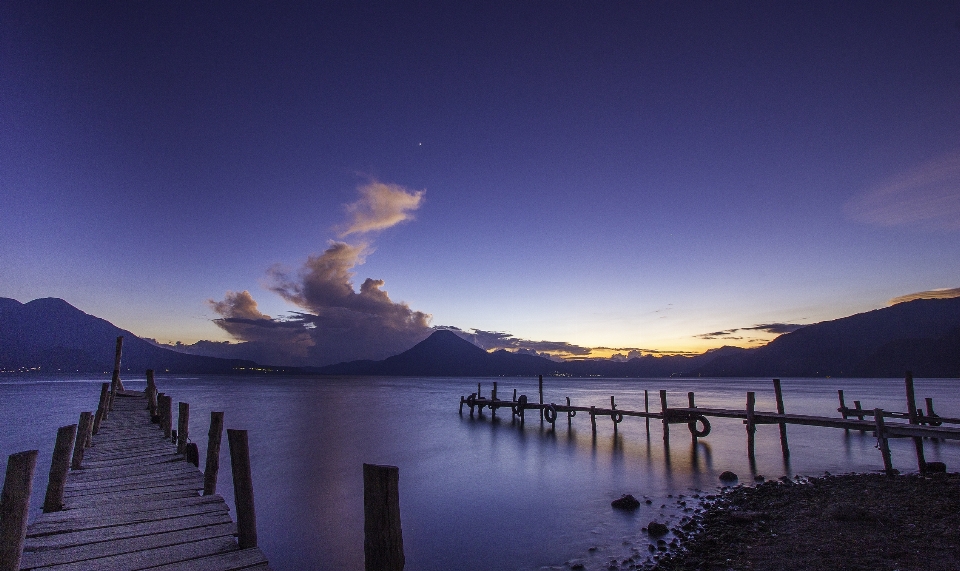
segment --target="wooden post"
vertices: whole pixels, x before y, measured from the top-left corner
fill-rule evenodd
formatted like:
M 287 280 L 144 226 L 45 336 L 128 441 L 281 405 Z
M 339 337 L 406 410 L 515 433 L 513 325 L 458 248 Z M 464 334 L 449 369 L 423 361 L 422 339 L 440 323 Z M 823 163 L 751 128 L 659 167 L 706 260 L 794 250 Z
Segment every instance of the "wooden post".
M 748 441 L 748 454 L 751 459 L 754 455 L 755 445 L 755 433 L 756 429 L 754 421 L 755 401 L 755 392 L 747 392 L 746 411 L 746 426 Z
M 84 453 L 92 426 L 92 412 L 82 412 L 79 420 L 73 452 L 71 466 L 73 470 L 81 469 Z
M 785 409 L 780 379 L 773 379 L 776 401 L 777 413 L 781 415 L 785 414 Z M 782 421 L 778 423 L 779 427 L 781 447 L 783 456 L 786 460 L 790 454 L 787 436 L 787 427 L 785 422 Z
M 478 399 L 481 398 L 481 383 L 478 382 L 478 389 L 476 395 Z
M 223 424 L 223 412 L 211 412 L 210 428 L 208 434 L 208 443 L 206 461 L 204 473 L 204 488 L 203 495 L 212 495 L 216 493 L 217 479 L 218 475 L 220 450 L 222 438 Z
M 115 360 L 112 381 L 114 394 L 117 391 L 123 391 L 124 387 L 120 378 L 120 369 L 122 349 L 123 340 L 123 336 L 118 336 L 116 341 Z
M 905 375 L 905 382 L 906 394 L 909 417 L 909 423 L 912 425 L 920 424 L 918 419 L 912 372 L 907 371 Z M 923 447 L 923 441 L 921 437 L 913 437 L 917 457 L 918 469 L 921 475 L 926 475 L 926 465 Z
M 62 427 L 58 429 L 48 480 L 48 484 L 42 511 L 46 513 L 60 511 L 63 507 L 63 500 L 66 476 L 70 466 L 71 456 L 78 426 L 75 424 Z
M 612 413 L 611 418 L 613 422 L 614 433 L 618 433 L 618 423 L 616 420 L 616 415 Z M 615 396 L 611 395 L 610 400 L 611 406 L 611 410 L 615 410 L 616 408 L 615 400 Z
M 669 428 L 668 417 L 667 394 L 666 390 L 660 390 L 659 393 L 661 403 L 661 407 L 663 431 L 663 440 L 665 445 L 669 446 Z
M 543 395 L 543 376 L 539 374 L 538 378 L 539 396 L 539 404 L 542 405 L 544 404 Z M 540 418 L 542 422 L 544 418 L 543 409 L 541 405 L 540 412 Z
M 572 428 L 572 418 L 574 413 L 573 412 L 568 410 L 567 412 L 568 424 L 568 428 Z M 566 397 L 566 403 L 568 407 L 571 406 L 570 396 Z
M 19 571 L 25 540 L 28 521 L 29 503 L 38 451 L 32 450 L 9 455 L 0 501 L 0 571 Z
M 590 416 L 591 422 L 592 432 L 595 437 L 596 433 L 596 419 L 595 406 L 591 406 L 590 409 Z
M 146 372 L 147 383 L 145 393 L 147 397 L 148 401 L 147 407 L 151 415 L 151 417 L 156 415 L 157 405 L 156 397 L 157 393 L 157 388 L 155 382 L 155 377 L 154 370 L 148 369 Z
M 496 402 L 497 398 L 497 383 L 495 380 L 493 383 L 493 389 L 491 395 L 491 400 Z M 496 407 L 491 404 L 490 408 L 491 410 L 491 418 L 495 418 L 496 414 L 497 407 Z
M 189 437 L 189 404 L 184 402 L 178 402 L 178 421 L 177 444 L 177 454 L 183 454 Z
M 256 520 L 254 502 L 254 495 L 249 456 L 248 435 L 246 430 L 227 429 L 233 477 L 235 501 L 237 516 L 238 544 L 241 549 L 257 546 Z
M 164 394 L 159 402 L 161 410 L 161 426 L 164 432 L 164 438 L 169 439 L 171 438 L 172 426 L 172 397 L 165 395 Z
M 394 466 L 363 464 L 364 502 L 364 549 L 365 571 L 402 571 L 405 565 L 399 503 L 399 469 Z
M 844 394 L 843 390 L 838 390 L 839 401 L 840 405 L 840 411 L 843 419 L 847 419 L 848 417 L 846 410 L 846 407 L 844 399 Z
M 859 421 L 860 420 L 864 420 L 864 416 L 860 411 L 864 410 L 862 408 L 861 401 L 857 400 L 854 401 L 855 408 L 858 412 L 856 415 Z M 865 432 L 861 428 L 860 432 L 861 434 Z
M 688 408 L 695 408 L 695 393 L 691 390 L 688 394 Z M 696 451 L 697 436 L 694 430 L 691 430 L 692 442 L 694 446 L 694 451 Z
M 92 429 L 92 434 L 97 434 L 102 420 L 106 418 L 107 410 L 109 406 L 110 383 L 102 383 L 100 397 L 98 407 L 95 416 Z
M 649 403 L 648 390 L 644 390 L 644 412 L 649 414 Z M 650 420 L 649 416 L 646 416 L 645 418 L 646 432 L 649 437 Z
M 882 455 L 885 473 L 889 476 L 894 475 L 890 451 L 885 431 L 883 413 L 882 409 L 876 408 L 874 412 L 875 423 L 878 442 Z

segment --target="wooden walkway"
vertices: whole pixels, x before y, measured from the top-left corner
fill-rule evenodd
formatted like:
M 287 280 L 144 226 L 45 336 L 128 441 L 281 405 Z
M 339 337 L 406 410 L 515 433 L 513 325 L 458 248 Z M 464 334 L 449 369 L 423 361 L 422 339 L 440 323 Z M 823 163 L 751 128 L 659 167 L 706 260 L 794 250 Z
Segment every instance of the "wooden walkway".
M 204 486 L 203 473 L 176 451 L 176 447 L 151 420 L 144 392 L 122 391 L 117 393 L 112 409 L 83 455 L 82 468 L 70 471 L 67 477 L 62 511 L 40 514 L 28 528 L 20 568 L 56 571 L 116 570 L 195 571 L 269 570 L 268 561 L 259 548 L 240 549 L 235 537 L 237 528 L 222 497 L 218 495 L 199 495 Z

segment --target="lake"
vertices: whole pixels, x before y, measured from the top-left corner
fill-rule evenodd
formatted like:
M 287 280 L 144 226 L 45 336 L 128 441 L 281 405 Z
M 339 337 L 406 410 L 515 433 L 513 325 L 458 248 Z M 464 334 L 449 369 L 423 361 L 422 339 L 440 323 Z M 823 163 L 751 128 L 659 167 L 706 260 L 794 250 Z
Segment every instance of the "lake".
M 177 377 L 157 375 L 157 387 L 177 401 L 191 403 L 190 432 L 204 458 L 210 411 L 225 411 L 225 427 L 249 430 L 259 541 L 275 571 L 363 569 L 362 463 L 398 465 L 406 569 L 413 571 L 472 570 L 533 570 L 581 560 L 587 569 L 606 569 L 609 561 L 647 552 L 647 542 L 640 529 L 653 519 L 674 523 L 684 514 L 676 496 L 717 490 L 719 473 L 729 469 L 751 484 L 756 473 L 768 477 L 881 470 L 882 461 L 872 434 L 826 428 L 789 426 L 790 464 L 782 458 L 777 425 L 760 425 L 756 433 L 756 467 L 747 461 L 745 428 L 739 419 L 711 419 L 714 430 L 694 447 L 685 424 L 672 425 L 669 452 L 664 451 L 660 421 L 651 420 L 649 434 L 643 419 L 626 417 L 615 435 L 610 419 L 598 417 L 596 439 L 591 433 L 589 415 L 580 413 L 569 426 L 562 412 L 554 429 L 540 422 L 536 411 L 528 411 L 525 426 L 513 423 L 508 409 L 476 416 L 458 414 L 459 397 L 475 391 L 479 381 L 487 397 L 495 379 L 501 398 L 511 398 L 513 389 L 537 402 L 536 378 L 332 378 L 224 376 Z M 82 410 L 95 410 L 101 384 L 110 377 L 61 377 L 0 375 L 0 456 L 34 448 L 40 450 L 31 505 L 31 519 L 40 512 L 57 426 L 75 423 Z M 643 410 L 644 389 L 650 391 L 651 409 L 659 410 L 658 390 L 667 389 L 671 406 L 685 406 L 687 391 L 695 391 L 699 407 L 744 408 L 747 390 L 757 392 L 757 411 L 776 410 L 771 380 L 739 379 L 544 379 L 545 401 L 607 407 L 615 394 L 618 408 Z M 848 406 L 860 399 L 866 409 L 906 410 L 903 379 L 783 379 L 786 412 L 838 417 L 837 389 L 844 389 Z M 933 397 L 938 414 L 960 418 L 958 380 L 916 379 L 916 398 Z M 943 461 L 952 472 L 960 466 L 960 447 L 954 442 L 925 442 L 927 461 Z M 904 472 L 917 470 L 911 439 L 890 440 L 894 466 Z M 224 437 L 218 491 L 233 505 L 228 446 Z M 609 503 L 626 492 L 653 501 L 632 513 L 616 512 Z M 143 390 L 144 379 L 124 379 L 127 388 Z

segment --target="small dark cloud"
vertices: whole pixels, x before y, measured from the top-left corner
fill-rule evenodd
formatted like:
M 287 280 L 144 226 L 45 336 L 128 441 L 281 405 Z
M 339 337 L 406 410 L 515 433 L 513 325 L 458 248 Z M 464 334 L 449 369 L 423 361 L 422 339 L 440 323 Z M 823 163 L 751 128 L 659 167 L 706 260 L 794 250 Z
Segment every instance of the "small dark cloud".
M 793 332 L 806 326 L 801 324 L 777 323 L 771 323 L 769 324 L 761 324 L 750 327 L 740 328 L 740 330 L 751 331 L 763 331 L 769 333 L 778 335 Z

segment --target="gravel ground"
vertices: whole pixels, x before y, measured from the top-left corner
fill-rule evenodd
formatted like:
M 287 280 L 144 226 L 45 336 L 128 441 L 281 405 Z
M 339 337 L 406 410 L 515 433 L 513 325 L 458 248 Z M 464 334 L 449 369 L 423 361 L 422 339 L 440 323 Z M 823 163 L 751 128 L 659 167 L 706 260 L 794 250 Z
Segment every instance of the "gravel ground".
M 680 548 L 662 556 L 654 568 L 658 571 L 713 571 L 742 570 L 773 571 L 960 570 L 960 474 L 941 474 L 926 478 L 915 475 L 856 474 L 828 476 L 796 481 L 769 481 L 753 487 L 735 487 L 706 500 L 704 511 L 674 531 L 680 538 Z

